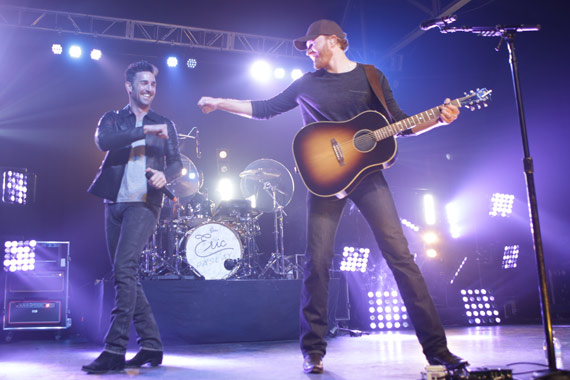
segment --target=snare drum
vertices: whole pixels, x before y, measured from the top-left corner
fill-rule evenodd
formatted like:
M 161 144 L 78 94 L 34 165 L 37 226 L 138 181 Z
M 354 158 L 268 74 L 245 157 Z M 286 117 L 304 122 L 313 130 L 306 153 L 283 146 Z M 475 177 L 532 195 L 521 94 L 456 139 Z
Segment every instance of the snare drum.
M 227 279 L 238 269 L 239 265 L 237 265 L 242 257 L 243 249 L 241 242 L 237 234 L 230 228 L 220 223 L 209 222 L 198 226 L 191 230 L 186 234 L 185 245 L 187 262 L 200 274 L 206 279 Z

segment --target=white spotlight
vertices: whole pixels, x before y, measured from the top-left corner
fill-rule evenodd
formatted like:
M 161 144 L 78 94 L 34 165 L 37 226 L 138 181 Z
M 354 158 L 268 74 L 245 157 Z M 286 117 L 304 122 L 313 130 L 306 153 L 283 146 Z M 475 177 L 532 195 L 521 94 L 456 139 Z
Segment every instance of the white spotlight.
M 303 72 L 299 69 L 293 69 L 291 73 L 291 78 L 294 80 L 296 80 L 303 76 Z
M 265 82 L 266 81 L 270 78 L 271 74 L 271 69 L 270 65 L 266 61 L 260 60 L 254 62 L 251 66 L 250 71 L 251 76 L 256 80 L 261 82 Z
M 220 195 L 221 200 L 229 200 L 233 199 L 234 188 L 233 184 L 231 180 L 227 178 L 221 178 L 218 182 L 217 190 Z
M 432 194 L 425 194 L 423 198 L 424 210 L 424 215 L 425 221 L 427 225 L 434 225 L 436 222 L 435 202 L 434 198 Z
M 61 44 L 52 44 L 52 48 L 51 49 L 53 54 L 57 55 L 61 55 L 63 51 L 63 48 Z
M 196 67 L 197 65 L 197 60 L 193 58 L 189 58 L 187 61 L 187 67 L 192 69 Z
M 167 66 L 170 67 L 177 67 L 178 63 L 178 59 L 176 57 L 172 56 L 171 56 L 167 58 Z
M 285 76 L 285 69 L 281 67 L 277 68 L 276 68 L 273 73 L 275 78 L 279 79 L 283 79 Z
M 82 54 L 82 50 L 80 46 L 76 45 L 72 45 L 69 49 L 69 55 L 73 58 L 80 58 Z
M 95 60 L 99 60 L 102 56 L 102 54 L 101 50 L 97 49 L 92 49 L 91 53 L 90 54 L 91 59 Z

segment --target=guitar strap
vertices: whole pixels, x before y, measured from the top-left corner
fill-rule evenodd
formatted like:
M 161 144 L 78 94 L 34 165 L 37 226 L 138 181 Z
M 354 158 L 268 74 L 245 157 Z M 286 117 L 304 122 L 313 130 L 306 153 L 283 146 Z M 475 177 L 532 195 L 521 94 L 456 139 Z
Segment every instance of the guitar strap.
M 376 96 L 380 101 L 386 111 L 387 115 L 392 123 L 394 120 L 389 110 L 383 93 L 378 74 L 376 69 L 373 65 L 363 64 L 368 81 Z

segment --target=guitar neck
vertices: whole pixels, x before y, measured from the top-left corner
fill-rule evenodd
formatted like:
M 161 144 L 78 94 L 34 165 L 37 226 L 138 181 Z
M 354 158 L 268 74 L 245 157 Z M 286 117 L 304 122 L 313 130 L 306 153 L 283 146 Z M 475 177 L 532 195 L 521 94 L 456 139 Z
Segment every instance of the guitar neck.
M 383 127 L 372 132 L 377 142 L 383 139 L 394 136 L 403 131 L 414 127 L 425 122 L 435 120 L 439 118 L 440 114 L 439 106 L 430 109 L 394 123 Z M 459 108 L 461 104 L 460 99 L 456 99 L 450 102 Z

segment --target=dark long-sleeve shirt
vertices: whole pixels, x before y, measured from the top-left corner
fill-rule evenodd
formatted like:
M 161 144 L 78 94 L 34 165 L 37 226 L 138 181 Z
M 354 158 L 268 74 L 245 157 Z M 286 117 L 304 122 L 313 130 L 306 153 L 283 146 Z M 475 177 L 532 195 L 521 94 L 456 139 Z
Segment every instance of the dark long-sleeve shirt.
M 299 105 L 301 109 L 304 125 L 318 121 L 342 121 L 350 119 L 364 111 L 371 110 L 376 110 L 387 116 L 383 106 L 374 94 L 370 86 L 363 66 L 359 63 L 356 68 L 349 72 L 340 74 L 330 73 L 323 69 L 308 73 L 294 82 L 281 93 L 267 100 L 257 101 L 252 101 L 252 116 L 256 119 L 267 119 L 289 110 Z M 378 74 L 387 105 L 395 121 L 408 117 L 400 108 L 394 98 L 388 81 L 382 72 L 378 69 Z

